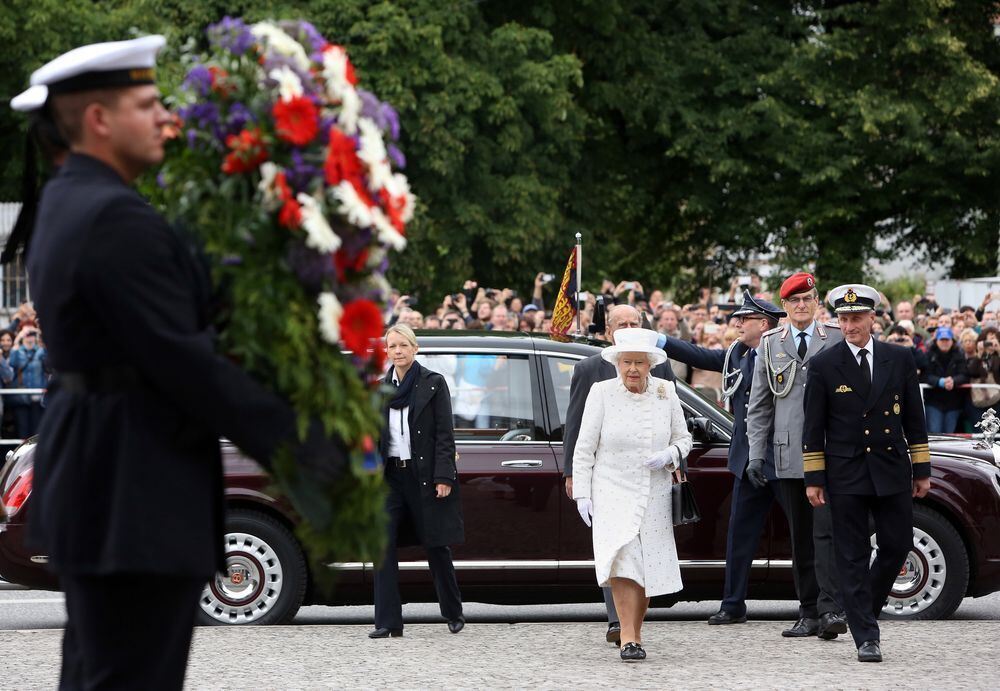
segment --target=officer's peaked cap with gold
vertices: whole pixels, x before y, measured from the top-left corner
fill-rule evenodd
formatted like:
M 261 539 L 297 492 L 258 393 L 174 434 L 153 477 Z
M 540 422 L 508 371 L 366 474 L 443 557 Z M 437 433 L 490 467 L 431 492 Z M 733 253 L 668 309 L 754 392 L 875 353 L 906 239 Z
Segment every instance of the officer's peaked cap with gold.
M 861 284 L 844 284 L 833 289 L 828 293 L 827 300 L 836 313 L 842 313 L 874 311 L 881 301 L 879 293 L 872 287 Z
M 744 290 L 743 303 L 740 308 L 733 312 L 731 316 L 735 317 L 751 315 L 768 317 L 777 320 L 786 316 L 786 313 L 772 303 L 761 298 L 754 297 L 748 290 Z
M 45 87 L 50 95 L 98 89 L 134 86 L 154 83 L 156 55 L 166 42 L 162 35 L 150 35 L 130 40 L 100 43 L 81 46 L 59 56 L 41 67 L 32 74 L 30 80 L 31 86 Z

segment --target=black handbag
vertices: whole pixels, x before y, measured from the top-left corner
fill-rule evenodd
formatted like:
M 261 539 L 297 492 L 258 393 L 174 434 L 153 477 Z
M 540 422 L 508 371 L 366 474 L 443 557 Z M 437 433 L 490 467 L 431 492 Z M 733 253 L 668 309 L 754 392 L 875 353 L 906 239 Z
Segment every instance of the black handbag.
M 673 525 L 676 526 L 696 523 L 701 520 L 701 514 L 691 484 L 684 475 L 684 479 L 671 485 L 671 498 Z

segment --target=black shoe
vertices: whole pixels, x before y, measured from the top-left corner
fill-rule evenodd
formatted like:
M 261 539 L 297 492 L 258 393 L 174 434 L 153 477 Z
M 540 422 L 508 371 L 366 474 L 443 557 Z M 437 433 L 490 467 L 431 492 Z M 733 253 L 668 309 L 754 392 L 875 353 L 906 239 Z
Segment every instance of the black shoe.
M 448 627 L 449 631 L 453 634 L 457 634 L 463 629 L 465 625 L 465 619 L 461 615 L 458 619 L 452 620 L 448 622 Z
M 717 613 L 711 616 L 706 622 L 710 625 L 717 625 L 738 624 L 747 622 L 747 615 L 745 614 L 738 616 L 732 614 L 724 609 L 720 609 Z
M 866 641 L 858 648 L 858 662 L 883 662 L 879 641 Z
M 619 622 L 609 622 L 606 634 L 606 641 L 609 643 L 613 643 L 620 646 L 620 638 L 621 636 L 620 631 L 621 631 Z
M 400 637 L 404 634 L 402 629 L 377 628 L 368 633 L 368 637 L 374 639 L 392 637 Z
M 819 622 L 819 638 L 823 640 L 831 640 L 836 639 L 838 635 L 847 633 L 848 628 L 845 614 L 840 612 L 828 612 L 821 615 Z
M 646 658 L 646 653 L 643 648 L 639 644 L 632 642 L 628 642 L 621 648 L 620 653 L 621 660 L 625 662 L 632 662 L 641 661 Z
M 819 630 L 819 622 L 817 619 L 804 617 L 799 619 L 792 627 L 783 631 L 781 635 L 784 637 L 806 637 L 818 635 Z

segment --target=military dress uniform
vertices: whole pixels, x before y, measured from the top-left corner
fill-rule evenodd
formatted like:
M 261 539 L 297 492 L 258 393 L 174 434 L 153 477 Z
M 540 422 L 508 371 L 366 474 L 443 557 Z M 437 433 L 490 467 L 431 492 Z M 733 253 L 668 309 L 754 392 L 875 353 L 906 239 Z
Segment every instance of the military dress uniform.
M 880 661 L 878 616 L 912 544 L 912 498 L 914 478 L 930 478 L 929 449 L 917 372 L 912 354 L 907 348 L 872 340 L 859 349 L 845 340 L 812 359 L 806 387 L 803 447 L 805 485 L 809 487 L 824 487 L 835 525 L 834 538 L 842 596 L 852 634 L 863 661 Z M 829 298 L 839 312 L 875 308 L 879 294 L 867 286 L 851 285 L 832 290 Z M 878 547 L 876 559 L 869 565 L 871 555 L 869 518 L 873 518 Z M 872 649 L 876 651 L 863 659 L 861 653 Z
M 844 340 L 836 323 L 825 324 L 815 321 L 802 332 L 786 324 L 763 334 L 758 350 L 754 378 L 755 384 L 748 409 L 748 433 L 751 459 L 763 459 L 768 448 L 768 439 L 773 437 L 773 453 L 776 477 L 775 488 L 783 497 L 792 539 L 794 571 L 798 595 L 801 603 L 800 620 L 786 635 L 793 636 L 819 635 L 828 640 L 847 630 L 839 600 L 833 540 L 832 518 L 828 506 L 813 508 L 807 500 L 803 478 L 802 433 L 806 379 L 809 365 L 815 356 Z M 782 283 L 780 294 L 783 299 L 815 290 L 815 279 L 809 274 L 798 272 Z
M 728 467 L 734 478 L 730 517 L 727 534 L 724 595 L 718 613 L 709 619 L 710 625 L 746 622 L 746 597 L 751 567 L 766 522 L 775 501 L 783 502 L 770 482 L 758 489 L 745 474 L 750 450 L 747 433 L 748 408 L 754 384 L 756 350 L 737 340 L 725 351 L 703 348 L 672 337 L 660 335 L 660 344 L 670 358 L 697 368 L 723 372 L 723 393 L 729 398 L 734 418 L 733 437 L 729 446 Z M 774 305 L 745 292 L 743 305 L 732 316 L 757 315 L 778 319 L 786 315 Z M 769 480 L 776 479 L 770 434 L 765 447 L 764 473 Z
M 27 263 L 32 296 L 45 322 L 48 353 L 57 374 L 51 386 L 37 444 L 29 539 L 47 556 L 65 591 L 68 619 L 63 644 L 61 688 L 181 689 L 199 595 L 206 582 L 223 568 L 224 498 L 219 436 L 226 436 L 252 457 L 267 464 L 276 448 L 295 439 L 295 416 L 288 404 L 253 381 L 241 368 L 216 354 L 210 314 L 210 280 L 192 248 L 106 161 L 75 152 L 43 191 Z M 57 58 L 32 75 L 53 94 L 99 88 L 124 88 L 153 83 L 155 54 L 166 41 L 159 35 L 134 40 L 85 46 Z M 146 600 L 154 593 L 158 615 L 123 614 L 121 604 Z

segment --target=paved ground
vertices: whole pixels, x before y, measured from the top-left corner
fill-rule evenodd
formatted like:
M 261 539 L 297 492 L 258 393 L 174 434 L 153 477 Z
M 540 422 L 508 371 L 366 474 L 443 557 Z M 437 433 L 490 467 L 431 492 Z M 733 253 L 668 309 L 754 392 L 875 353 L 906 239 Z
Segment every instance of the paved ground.
M 1000 633 L 1000 622 L 950 620 L 942 622 L 883 623 L 884 664 L 858 664 L 850 639 L 827 642 L 779 638 L 780 622 L 764 621 L 728 627 L 709 627 L 702 621 L 655 621 L 647 624 L 643 635 L 650 658 L 639 664 L 621 664 L 614 647 L 598 642 L 600 623 L 471 624 L 456 637 L 448 633 L 444 624 L 407 624 L 404 638 L 373 641 L 366 638 L 367 625 L 340 625 L 232 628 L 210 627 L 197 629 L 186 683 L 189 689 L 396 687 L 407 688 L 454 687 L 473 688 L 535 687 L 550 688 L 613 686 L 631 688 L 802 688 L 813 687 L 890 689 L 909 688 L 997 688 L 996 642 Z M 4 688 L 53 688 L 57 680 L 60 630 L 0 631 Z

